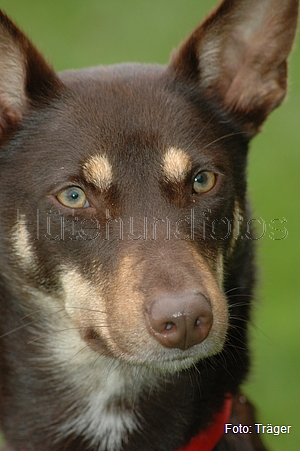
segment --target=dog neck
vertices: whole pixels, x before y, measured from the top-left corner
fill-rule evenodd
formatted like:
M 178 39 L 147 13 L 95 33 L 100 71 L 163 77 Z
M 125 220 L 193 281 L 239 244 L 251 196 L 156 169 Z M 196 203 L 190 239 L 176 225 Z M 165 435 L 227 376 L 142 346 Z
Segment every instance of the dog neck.
M 213 420 L 206 429 L 202 431 L 196 436 L 191 439 L 188 445 L 175 451 L 199 451 L 201 448 L 201 451 L 212 451 L 219 441 L 224 433 L 224 426 L 229 420 L 231 414 L 232 408 L 232 394 L 227 394 L 226 398 L 221 411 L 214 415 Z
M 221 411 L 214 415 L 213 420 L 208 426 L 205 430 L 201 431 L 198 435 L 192 438 L 188 445 L 175 451 L 212 451 L 217 444 L 220 440 L 224 433 L 224 426 L 229 420 L 231 414 L 232 408 L 232 396 L 228 394 L 224 402 L 223 407 Z

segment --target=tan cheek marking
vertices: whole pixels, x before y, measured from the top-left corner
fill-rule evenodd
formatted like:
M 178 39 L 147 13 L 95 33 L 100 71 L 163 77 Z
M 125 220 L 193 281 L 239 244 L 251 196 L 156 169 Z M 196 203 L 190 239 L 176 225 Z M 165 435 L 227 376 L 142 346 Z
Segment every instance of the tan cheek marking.
M 102 280 L 101 268 L 100 264 L 97 269 L 99 274 L 98 281 L 91 281 L 82 276 L 77 268 L 72 268 L 61 265 L 61 280 L 63 291 L 63 298 L 66 311 L 74 324 L 78 327 L 78 330 L 83 336 L 86 329 L 94 327 L 101 332 L 101 336 L 107 337 L 107 316 L 106 299 L 104 293 L 104 276 Z
M 126 256 L 121 261 L 119 270 L 114 279 L 112 286 L 102 273 L 101 267 L 97 267 L 98 277 L 98 282 L 95 280 L 91 281 L 83 277 L 76 268 L 61 267 L 61 278 L 64 295 L 65 310 L 83 337 L 85 330 L 94 329 L 116 357 L 125 355 L 129 358 L 137 353 L 142 354 L 143 350 L 149 348 L 149 339 L 143 317 L 143 296 L 133 288 L 136 280 L 133 276 L 134 272 L 135 260 L 130 256 Z M 141 277 L 137 274 L 137 280 Z M 135 341 L 138 336 L 138 342 Z
M 224 289 L 223 288 L 224 275 L 223 260 L 223 256 L 221 253 L 218 257 L 216 269 L 217 274 L 216 275 L 216 279 L 217 279 L 220 290 Z
M 237 200 L 235 200 L 234 207 L 233 218 L 234 218 L 233 222 L 233 226 L 232 235 L 230 243 L 230 248 L 229 253 L 232 253 L 234 249 L 241 232 L 241 223 L 243 220 L 242 211 Z
M 13 227 L 11 236 L 14 250 L 18 258 L 18 262 L 23 269 L 27 271 L 34 271 L 36 267 L 35 257 L 30 241 L 30 236 L 28 230 L 26 226 L 26 216 L 21 213 L 18 224 Z
M 166 179 L 173 182 L 183 181 L 189 171 L 191 170 L 192 164 L 190 157 L 182 149 L 174 147 L 170 147 L 167 151 L 164 156 L 162 166 Z
M 88 182 L 93 184 L 102 191 L 108 189 L 112 182 L 113 178 L 113 174 L 112 167 L 107 157 L 103 155 L 94 155 L 85 162 L 83 166 L 83 172 L 85 177 Z

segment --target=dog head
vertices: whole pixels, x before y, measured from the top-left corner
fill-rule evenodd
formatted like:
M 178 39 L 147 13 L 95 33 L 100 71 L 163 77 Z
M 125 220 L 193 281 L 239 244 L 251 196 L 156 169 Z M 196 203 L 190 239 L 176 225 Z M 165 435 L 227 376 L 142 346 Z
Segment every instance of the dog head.
M 249 139 L 256 134 L 267 115 L 282 102 L 286 91 L 286 61 L 295 35 L 297 0 L 274 1 L 224 0 L 205 22 L 196 29 L 173 55 L 167 67 L 132 64 L 64 72 L 57 75 L 18 28 L 2 13 L 0 28 L 0 80 L 1 248 L 4 256 L 1 271 L 10 297 L 18 299 L 22 315 L 40 315 L 39 328 L 71 333 L 68 346 L 72 352 L 86 345 L 89 352 L 167 372 L 187 368 L 199 360 L 217 353 L 224 347 L 229 323 L 228 302 L 224 291 L 229 288 L 228 280 L 237 266 L 246 260 L 245 241 L 252 239 L 246 226 L 247 217 L 245 172 Z

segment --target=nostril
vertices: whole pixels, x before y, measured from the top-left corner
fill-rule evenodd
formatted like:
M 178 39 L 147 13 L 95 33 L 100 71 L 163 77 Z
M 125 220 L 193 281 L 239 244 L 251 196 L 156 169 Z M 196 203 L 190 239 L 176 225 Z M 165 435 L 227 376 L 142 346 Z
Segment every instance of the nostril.
M 167 322 L 165 325 L 165 330 L 170 330 L 175 327 L 176 327 L 176 323 L 172 322 Z M 196 326 L 194 327 L 197 327 L 201 325 L 202 324 L 200 318 L 197 318 L 194 325 Z M 177 315 L 177 317 L 181 316 L 183 315 Z M 175 314 L 174 316 L 176 316 Z
M 167 322 L 169 323 L 166 323 L 166 325 L 165 329 L 167 330 L 171 330 L 174 325 L 175 327 L 175 323 L 171 322 Z
M 150 331 L 163 346 L 173 348 L 186 349 L 202 342 L 208 335 L 213 322 L 213 317 L 210 303 L 202 293 L 198 292 L 182 292 L 184 293 L 165 294 L 158 297 L 148 306 L 147 313 Z

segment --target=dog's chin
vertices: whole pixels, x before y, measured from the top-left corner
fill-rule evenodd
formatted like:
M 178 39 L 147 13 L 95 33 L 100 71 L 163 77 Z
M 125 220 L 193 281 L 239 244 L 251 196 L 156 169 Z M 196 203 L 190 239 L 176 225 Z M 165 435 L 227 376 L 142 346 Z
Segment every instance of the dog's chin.
M 129 366 L 132 365 L 145 369 L 145 370 L 158 375 L 168 375 L 177 374 L 183 371 L 191 370 L 196 367 L 198 362 L 204 362 L 213 355 L 207 355 L 199 354 L 196 350 L 195 352 L 191 351 L 192 352 L 186 352 L 183 356 L 181 351 L 176 356 L 176 352 L 172 352 L 170 356 L 160 356 L 144 359 L 146 360 L 132 358 L 122 359 L 122 361 L 127 363 Z M 215 355 L 216 353 L 212 354 Z
M 110 346 L 91 329 L 86 329 L 84 333 L 84 339 L 93 353 L 120 363 L 129 369 L 133 367 L 139 368 L 142 373 L 144 370 L 150 374 L 166 375 L 178 373 L 193 368 L 200 361 L 204 361 L 208 358 L 220 352 L 223 348 L 225 340 L 221 340 L 217 343 L 209 339 L 202 343 L 194 346 L 186 350 L 165 348 L 155 349 L 150 349 L 146 352 L 129 352 L 129 350 L 121 349 L 114 346 Z
M 189 356 L 182 358 L 176 358 L 168 360 L 166 359 L 145 359 L 145 360 L 126 357 L 122 356 L 121 358 L 116 356 L 111 359 L 118 363 L 118 369 L 122 368 L 126 372 L 131 372 L 139 374 L 144 379 L 154 378 L 152 376 L 158 376 L 156 377 L 164 376 L 166 377 L 174 375 L 178 375 L 179 373 L 193 369 L 196 365 L 198 361 L 203 359 L 198 359 L 198 360 L 193 357 Z
M 209 357 L 201 357 L 194 355 L 187 355 L 183 357 L 175 357 L 172 359 L 154 359 L 145 359 L 145 360 L 130 358 L 118 358 L 116 357 L 112 360 L 118 361 L 120 366 L 127 372 L 136 372 L 145 379 L 149 379 L 156 376 L 160 377 L 177 376 L 181 373 L 187 371 L 197 371 L 199 374 L 199 368 L 197 367 L 197 363 L 201 362 L 205 363 Z
M 174 375 L 186 370 L 189 370 L 194 367 L 198 361 L 190 357 L 187 357 L 182 359 L 176 359 L 168 361 L 155 361 L 145 362 L 144 364 L 140 364 L 141 367 L 145 368 L 146 371 L 150 371 L 158 375 Z

